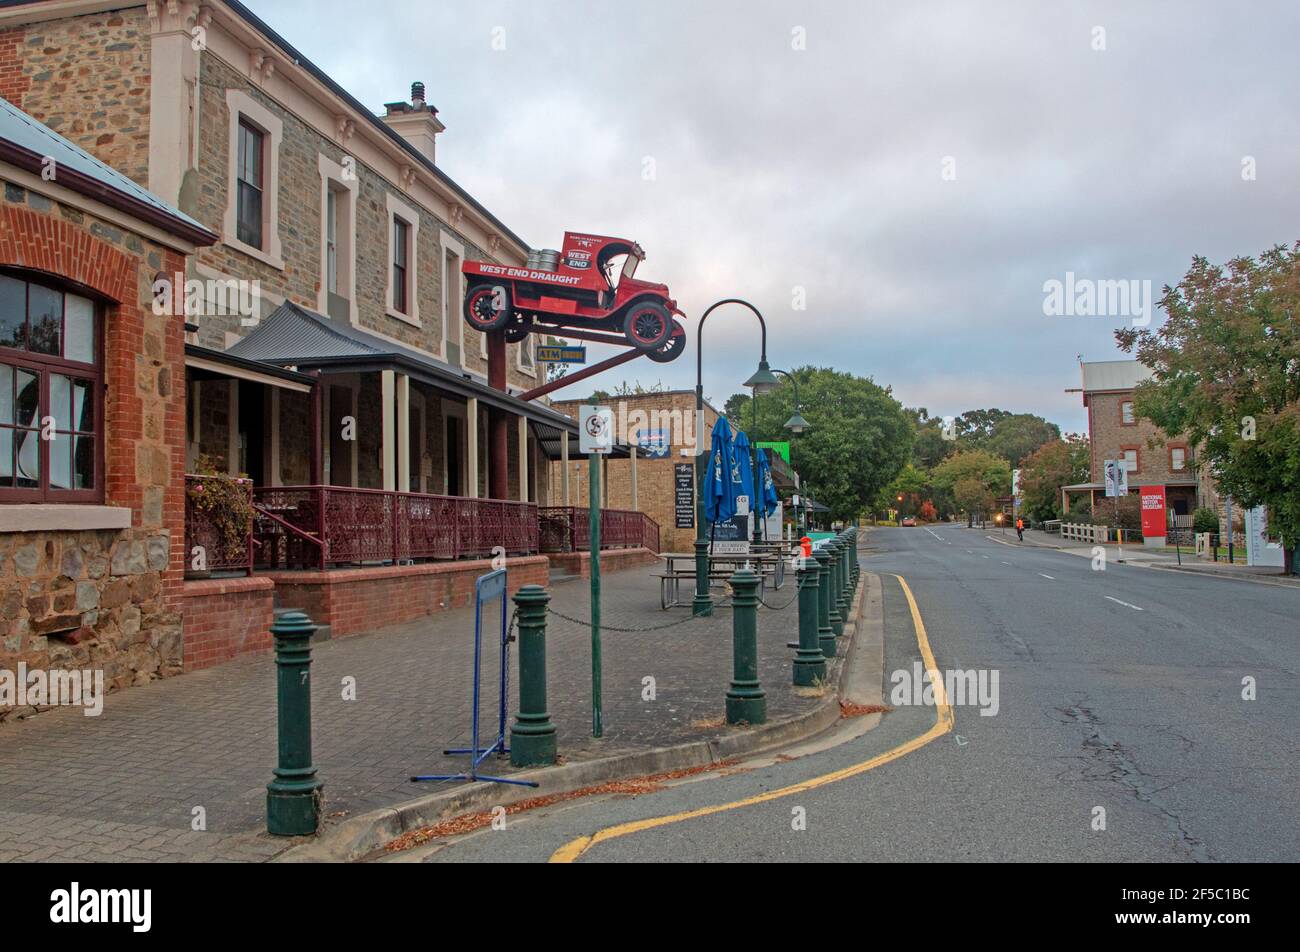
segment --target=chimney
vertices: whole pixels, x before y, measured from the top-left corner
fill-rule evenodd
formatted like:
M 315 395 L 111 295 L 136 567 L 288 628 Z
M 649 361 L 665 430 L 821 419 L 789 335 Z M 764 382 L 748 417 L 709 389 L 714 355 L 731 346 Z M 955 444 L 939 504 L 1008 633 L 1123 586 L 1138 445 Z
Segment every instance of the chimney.
M 437 117 L 438 110 L 427 103 L 424 82 L 413 82 L 411 89 L 411 100 L 385 104 L 384 122 L 431 162 L 435 161 L 436 138 L 445 128 Z

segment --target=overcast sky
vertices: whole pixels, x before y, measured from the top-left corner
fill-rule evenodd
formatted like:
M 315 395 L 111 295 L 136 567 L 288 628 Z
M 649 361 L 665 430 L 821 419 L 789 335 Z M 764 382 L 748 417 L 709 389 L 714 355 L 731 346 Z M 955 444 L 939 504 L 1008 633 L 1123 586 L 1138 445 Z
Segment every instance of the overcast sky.
M 1150 281 L 1155 292 L 1184 273 L 1194 253 L 1218 260 L 1300 238 L 1299 3 L 1284 2 L 864 2 L 840 0 L 807 3 L 701 0 L 522 2 L 434 0 L 248 0 L 252 9 L 377 113 L 422 80 L 448 129 L 439 139 L 438 163 L 532 246 L 557 247 L 566 228 L 633 238 L 648 251 L 640 276 L 665 282 L 692 319 L 719 297 L 746 297 L 767 317 L 772 365 L 826 364 L 890 384 L 901 401 L 941 415 L 990 406 L 1045 415 L 1068 430 L 1083 430 L 1076 360 L 1120 359 L 1110 331 L 1126 317 L 1044 316 L 1044 281 L 1077 279 Z M 752 372 L 758 356 L 756 323 L 740 309 L 722 309 L 707 321 L 704 352 L 706 394 L 720 403 Z M 695 386 L 695 326 L 686 355 L 668 366 L 638 360 L 597 381 Z M 795 309 L 796 288 L 806 294 L 806 310 Z M 589 393 L 584 383 L 561 396 Z

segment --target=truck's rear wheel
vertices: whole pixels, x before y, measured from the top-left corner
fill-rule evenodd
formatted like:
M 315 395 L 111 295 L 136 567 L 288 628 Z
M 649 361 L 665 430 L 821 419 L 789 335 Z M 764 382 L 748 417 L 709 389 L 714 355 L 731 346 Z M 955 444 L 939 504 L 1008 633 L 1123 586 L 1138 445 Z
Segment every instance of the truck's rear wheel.
M 673 330 L 673 323 L 669 310 L 654 301 L 644 301 L 632 305 L 627 312 L 624 323 L 624 333 L 631 344 L 639 349 L 646 351 L 655 351 L 668 342 Z
M 665 363 L 673 361 L 684 351 L 686 344 L 686 332 L 680 322 L 674 320 L 672 333 L 668 341 L 661 347 L 655 350 L 648 351 L 646 355 L 649 359 L 656 362 Z
M 496 331 L 509 323 L 513 316 L 513 311 L 509 288 L 500 284 L 482 284 L 470 289 L 465 299 L 464 314 L 466 321 L 472 328 L 484 332 Z

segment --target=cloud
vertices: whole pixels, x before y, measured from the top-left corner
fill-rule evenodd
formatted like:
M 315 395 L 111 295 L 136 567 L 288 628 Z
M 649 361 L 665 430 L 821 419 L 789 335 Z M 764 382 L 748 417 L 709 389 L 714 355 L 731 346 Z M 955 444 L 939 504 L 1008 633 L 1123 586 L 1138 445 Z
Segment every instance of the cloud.
M 379 18 L 343 0 L 255 2 L 258 13 L 375 111 L 422 79 L 448 128 L 438 143 L 440 161 L 451 175 L 533 245 L 554 248 L 567 228 L 635 237 L 649 252 L 643 276 L 667 282 L 692 317 L 721 297 L 753 300 L 769 320 L 769 356 L 775 365 L 828 364 L 891 384 L 904 401 L 942 415 L 990 405 L 1045 414 L 1071 431 L 1086 427 L 1082 405 L 1062 390 L 1077 384 L 1077 359 L 1114 359 L 1113 319 L 1044 318 L 1042 284 L 1069 271 L 1093 278 L 1177 282 L 1195 253 L 1222 259 L 1295 239 L 1300 231 L 1300 121 L 1293 107 L 1298 9 L 1289 2 L 1254 3 L 1248 12 L 1210 0 L 1084 4 L 1021 2 L 892 4 L 669 0 L 637 4 L 392 1 Z M 705 390 L 719 402 L 738 388 L 758 358 L 755 325 L 741 313 L 718 313 L 705 332 Z M 694 386 L 694 327 L 690 351 L 671 366 L 634 362 L 592 382 L 607 387 L 626 378 Z M 1244 156 L 1254 156 L 1259 177 L 1242 181 Z M 792 308 L 796 286 L 806 293 L 807 310 Z M 803 28 L 807 49 L 791 48 L 796 27 Z M 946 156 L 955 162 L 956 179 L 942 177 Z

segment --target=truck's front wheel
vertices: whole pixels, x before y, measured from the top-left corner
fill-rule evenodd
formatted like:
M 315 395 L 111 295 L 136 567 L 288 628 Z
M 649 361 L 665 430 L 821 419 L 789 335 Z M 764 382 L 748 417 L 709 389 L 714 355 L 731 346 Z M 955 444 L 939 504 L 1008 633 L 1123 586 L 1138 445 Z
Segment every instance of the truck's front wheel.
M 467 322 L 471 327 L 482 332 L 491 332 L 503 327 L 512 319 L 513 311 L 509 288 L 502 284 L 483 284 L 471 288 L 467 294 L 464 307 L 464 315 Z
M 632 305 L 629 309 L 624 322 L 624 332 L 630 343 L 639 349 L 649 351 L 656 350 L 668 341 L 673 329 L 673 324 L 669 310 L 654 301 L 644 301 Z

